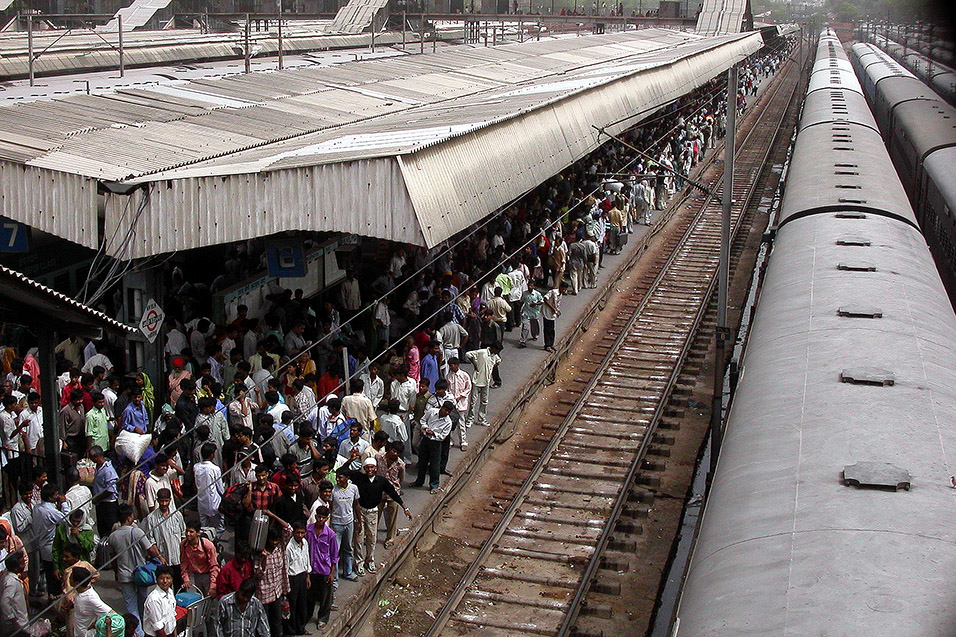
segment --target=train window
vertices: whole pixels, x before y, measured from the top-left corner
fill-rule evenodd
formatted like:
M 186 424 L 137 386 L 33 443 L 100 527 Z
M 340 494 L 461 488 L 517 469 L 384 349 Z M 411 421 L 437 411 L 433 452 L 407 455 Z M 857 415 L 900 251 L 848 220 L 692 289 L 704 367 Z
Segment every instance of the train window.
M 840 381 L 845 383 L 861 385 L 882 386 L 891 386 L 895 385 L 895 376 L 890 372 L 883 369 L 872 367 L 856 367 L 842 370 Z
M 843 246 L 858 246 L 856 247 L 870 246 L 871 242 L 867 239 L 863 237 L 847 235 L 837 240 L 835 244 Z
M 882 318 L 883 314 L 882 310 L 878 308 L 867 306 L 843 306 L 838 309 L 837 316 L 852 318 Z

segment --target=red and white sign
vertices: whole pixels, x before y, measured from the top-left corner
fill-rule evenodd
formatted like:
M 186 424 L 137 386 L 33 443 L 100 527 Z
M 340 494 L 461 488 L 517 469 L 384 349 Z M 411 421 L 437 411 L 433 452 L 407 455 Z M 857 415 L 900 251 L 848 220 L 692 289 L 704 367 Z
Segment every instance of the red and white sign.
M 139 327 L 142 332 L 149 343 L 153 343 L 159 334 L 166 315 L 160 306 L 156 303 L 154 299 L 150 299 L 145 308 L 143 314 Z

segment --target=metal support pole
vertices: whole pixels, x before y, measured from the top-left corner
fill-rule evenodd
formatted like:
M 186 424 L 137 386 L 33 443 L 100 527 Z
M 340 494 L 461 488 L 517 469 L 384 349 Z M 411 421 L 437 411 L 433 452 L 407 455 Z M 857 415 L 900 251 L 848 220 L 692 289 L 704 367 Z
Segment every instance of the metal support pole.
M 730 231 L 731 208 L 733 201 L 733 181 L 737 102 L 737 68 L 733 65 L 728 71 L 727 104 L 727 128 L 725 137 L 722 203 L 721 236 L 720 256 L 718 270 L 718 298 L 716 348 L 714 371 L 714 382 L 711 419 L 711 462 L 708 485 L 712 482 L 716 469 L 722 437 L 722 423 L 724 368 L 726 349 L 730 340 L 731 331 L 727 324 L 727 306 L 729 275 Z
M 123 31 L 122 16 L 117 14 L 118 26 L 119 58 L 119 71 L 120 77 L 124 77 L 125 73 L 124 44 L 123 41 Z
M 282 19 L 282 0 L 277 0 L 278 6 L 278 69 L 282 70 L 284 68 L 283 49 Z M 373 52 L 374 50 L 374 42 L 373 44 Z
M 373 16 L 371 27 L 371 33 L 370 51 L 373 55 L 375 51 L 375 30 L 376 32 L 374 16 Z
M 343 347 L 342 353 L 343 373 L 343 395 L 349 395 L 349 383 L 351 379 L 350 373 L 348 347 Z
M 251 73 L 251 60 L 250 37 L 250 18 L 248 13 L 245 16 L 244 45 L 244 70 L 246 74 Z
M 34 48 L 33 41 L 32 18 L 32 13 L 27 15 L 28 50 L 29 85 L 34 87 Z
M 421 14 L 420 29 L 420 53 L 423 54 L 424 52 L 425 30 L 425 18 L 424 13 Z
M 402 50 L 405 51 L 406 49 L 406 24 L 407 22 L 406 13 L 403 9 L 402 18 Z
M 38 329 L 39 360 L 41 367 L 40 379 L 42 412 L 43 416 L 43 430 L 44 452 L 48 464 L 47 468 L 53 483 L 57 484 L 62 494 L 63 486 L 63 473 L 61 465 L 61 444 L 59 421 L 59 404 L 56 386 L 56 367 L 54 350 L 57 344 L 54 332 L 47 328 Z

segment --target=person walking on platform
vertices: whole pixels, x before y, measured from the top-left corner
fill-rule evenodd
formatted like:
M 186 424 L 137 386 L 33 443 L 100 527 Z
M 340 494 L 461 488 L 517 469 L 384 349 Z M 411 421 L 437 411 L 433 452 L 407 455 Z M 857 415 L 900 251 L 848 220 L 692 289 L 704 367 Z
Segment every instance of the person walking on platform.
M 451 434 L 452 422 L 450 416 L 451 412 L 455 410 L 454 403 L 449 400 L 442 404 L 440 408 L 427 410 L 421 424 L 421 452 L 417 479 L 413 486 L 419 487 L 423 486 L 427 469 L 430 493 L 435 494 L 440 492 L 441 461 L 442 443 Z M 406 515 L 411 516 L 406 510 Z
M 600 248 L 598 244 L 594 239 L 589 237 L 582 242 L 585 250 L 585 266 L 583 287 L 589 289 L 594 289 L 597 285 L 597 274 L 599 266 L 600 254 Z
M 500 354 L 502 347 L 500 342 L 496 341 L 489 347 L 468 352 L 466 356 L 473 364 L 475 368 L 472 377 L 472 391 L 470 401 L 470 407 L 466 427 L 476 424 L 484 426 L 488 426 L 487 414 L 488 394 L 493 372 L 501 361 Z
M 571 295 L 577 295 L 584 285 L 583 284 L 584 271 L 587 258 L 587 250 L 582 240 L 571 243 L 568 249 L 570 279 L 571 283 Z
M 467 436 L 467 430 L 471 424 L 468 418 L 472 387 L 472 381 L 470 376 L 460 368 L 460 360 L 456 357 L 451 357 L 448 362 L 449 370 L 445 378 L 448 383 L 448 391 L 454 400 L 459 416 L 458 432 L 460 449 L 464 451 L 468 447 Z
M 541 311 L 543 322 L 544 349 L 550 352 L 554 352 L 555 332 L 555 325 L 557 317 L 561 315 L 560 307 L 561 291 L 556 281 L 543 297 L 543 303 Z

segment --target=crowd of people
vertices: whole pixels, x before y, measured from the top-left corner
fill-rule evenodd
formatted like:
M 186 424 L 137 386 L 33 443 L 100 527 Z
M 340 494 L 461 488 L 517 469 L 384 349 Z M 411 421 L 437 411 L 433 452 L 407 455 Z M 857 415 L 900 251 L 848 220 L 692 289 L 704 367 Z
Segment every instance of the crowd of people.
M 630 234 L 684 186 L 684 178 L 724 134 L 723 88 L 714 80 L 554 177 L 512 206 L 432 251 L 401 245 L 369 268 L 351 268 L 337 287 L 312 300 L 293 290 L 277 290 L 257 317 L 240 304 L 226 322 L 211 321 L 210 290 L 227 286 L 259 270 L 262 258 L 254 241 L 231 248 L 220 270 L 196 278 L 178 266 L 170 267 L 165 342 L 167 374 L 161 379 L 123 367 L 123 341 L 88 342 L 70 336 L 56 346 L 62 373 L 56 380 L 59 413 L 44 415 L 40 406 L 40 368 L 28 337 L 5 326 L 0 418 L 5 482 L 15 495 L 0 526 L 5 568 L 0 583 L 2 625 L 40 634 L 44 625 L 31 622 L 28 601 L 55 606 L 44 615 L 65 624 L 72 635 L 172 635 L 183 613 L 177 591 L 217 600 L 205 619 L 206 631 L 223 635 L 300 635 L 329 621 L 338 580 L 353 580 L 378 570 L 377 543 L 389 548 L 397 541 L 400 516 L 413 517 L 402 496 L 410 486 L 441 493 L 451 448 L 468 449 L 471 428 L 488 425 L 489 394 L 508 379 L 500 358 L 504 347 L 554 349 L 562 298 L 596 286 L 605 255 L 623 251 Z M 62 493 L 43 463 L 44 434 L 57 430 L 65 466 Z M 97 579 L 104 568 L 114 569 L 124 608 L 112 608 L 99 596 Z

